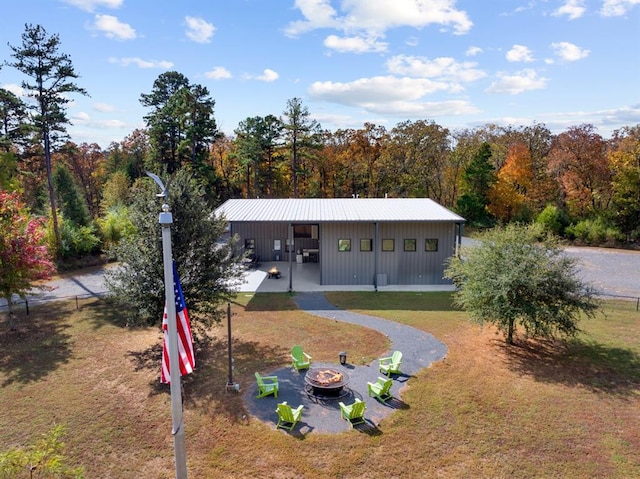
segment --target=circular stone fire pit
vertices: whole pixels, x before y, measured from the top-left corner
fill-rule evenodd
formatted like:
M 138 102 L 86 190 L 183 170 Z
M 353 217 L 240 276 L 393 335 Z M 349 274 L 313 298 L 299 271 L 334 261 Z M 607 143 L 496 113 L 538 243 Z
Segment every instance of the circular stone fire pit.
M 335 399 L 342 398 L 350 392 L 344 387 L 349 383 L 350 378 L 346 372 L 335 368 L 327 367 L 322 368 L 313 368 L 309 369 L 304 378 L 306 384 L 305 388 L 308 395 L 321 399 Z

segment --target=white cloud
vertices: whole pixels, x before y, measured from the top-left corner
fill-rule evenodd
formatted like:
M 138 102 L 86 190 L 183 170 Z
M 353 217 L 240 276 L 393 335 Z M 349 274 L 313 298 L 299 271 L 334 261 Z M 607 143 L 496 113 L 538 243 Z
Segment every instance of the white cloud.
M 220 66 L 216 66 L 211 70 L 205 73 L 205 77 L 210 79 L 219 80 L 224 79 L 228 79 L 232 78 L 231 72 L 225 68 Z
M 376 104 L 366 107 L 369 112 L 401 117 L 428 118 L 474 114 L 478 113 L 480 110 L 467 101 L 461 100 L 453 100 L 455 101 L 432 102 L 396 102 Z
M 465 53 L 466 56 L 475 56 L 481 53 L 483 53 L 483 49 L 479 47 L 475 46 L 470 46 Z
M 185 20 L 187 27 L 186 36 L 193 41 L 199 43 L 209 43 L 215 31 L 215 27 L 210 23 L 201 18 L 186 16 Z
M 278 79 L 280 75 L 276 72 L 270 69 L 265 69 L 262 75 L 258 76 L 255 77 L 256 80 L 267 82 L 272 82 Z
M 295 7 L 299 9 L 306 20 L 303 20 L 291 22 L 284 32 L 288 35 L 293 36 L 309 31 L 320 28 L 339 28 L 339 22 L 336 18 L 336 12 L 330 4 L 329 0 L 295 0 Z
M 120 40 L 129 40 L 137 38 L 136 32 L 129 24 L 120 22 L 117 17 L 109 15 L 101 15 L 99 14 L 95 16 L 95 21 L 93 25 L 94 28 L 104 33 L 109 38 L 114 38 Z
M 450 89 L 456 91 L 460 89 L 458 82 L 472 82 L 477 80 L 486 76 L 486 73 L 476 68 L 477 63 L 473 62 L 458 62 L 454 59 L 449 57 L 440 57 L 432 60 L 422 57 L 418 57 L 402 55 L 398 55 L 387 60 L 387 67 L 390 73 L 397 75 L 403 75 L 420 78 L 429 78 L 438 79 L 442 81 L 452 82 Z
M 492 83 L 490 87 L 484 91 L 488 93 L 505 93 L 513 95 L 532 90 L 542 89 L 546 87 L 547 79 L 542 77 L 538 77 L 536 72 L 532 69 L 526 69 L 511 75 L 503 73 L 497 73 L 498 80 Z
M 383 52 L 387 50 L 388 43 L 377 42 L 375 37 L 370 38 L 358 37 L 339 37 L 335 35 L 329 35 L 324 41 L 324 45 L 327 47 L 342 53 L 347 52 L 357 53 L 374 52 Z
M 165 70 L 173 67 L 173 63 L 168 61 L 160 60 L 162 61 L 152 60 L 144 60 L 137 57 L 113 58 L 113 57 L 109 59 L 110 63 L 119 64 L 126 67 L 132 64 L 144 69 L 154 68 L 165 69 Z
M 78 112 L 71 116 L 71 119 L 74 120 L 78 121 L 82 123 L 86 122 L 90 120 L 90 115 L 89 115 L 85 112 Z
M 570 21 L 582 17 L 586 10 L 584 6 L 584 0 L 566 0 L 566 2 L 559 8 L 553 12 L 553 16 L 558 16 L 567 15 Z
M 506 59 L 510 62 L 533 62 L 534 60 L 531 50 L 527 47 L 522 45 L 514 44 L 512 48 L 506 54 Z
M 446 82 L 438 82 L 423 78 L 410 78 L 406 77 L 400 78 L 393 76 L 378 76 L 369 78 L 362 78 L 349 83 L 327 81 L 323 82 L 313 82 L 308 91 L 309 95 L 316 99 L 347 105 L 371 108 L 380 103 L 389 103 L 393 102 L 417 100 L 428 94 L 447 90 L 451 87 Z
M 567 42 L 558 42 L 556 43 L 552 43 L 551 46 L 555 53 L 561 60 L 569 62 L 579 60 L 585 58 L 589 55 L 590 51 L 579 47 L 571 43 Z
M 308 90 L 310 97 L 314 99 L 352 107 L 359 107 L 371 113 L 393 116 L 422 118 L 426 117 L 445 116 L 478 113 L 477 109 L 467 101 L 459 100 L 436 102 L 428 102 L 418 101 L 425 95 L 448 89 L 448 84 L 425 79 L 401 78 L 388 76 L 384 77 L 363 78 L 349 83 L 333 82 L 314 82 Z
M 396 0 L 392 2 L 385 0 L 351 0 L 340 4 L 345 15 L 339 16 L 329 0 L 296 0 L 295 5 L 300 11 L 306 20 L 292 21 L 285 30 L 286 34 L 293 36 L 316 29 L 329 28 L 340 30 L 344 32 L 367 32 L 368 35 L 381 36 L 389 29 L 400 27 L 422 28 L 433 24 L 451 28 L 455 34 L 463 34 L 468 32 L 473 25 L 466 12 L 455 8 L 455 0 L 439 0 L 435 1 L 415 0 Z
M 108 8 L 115 9 L 119 8 L 122 4 L 124 0 L 63 0 L 64 2 L 79 8 L 86 11 L 91 12 L 95 11 L 96 7 L 104 7 Z
M 115 111 L 115 107 L 112 105 L 104 103 L 99 102 L 93 104 L 93 108 L 97 111 L 102 112 L 111 112 Z
M 25 93 L 24 89 L 19 85 L 11 83 L 7 84 L 2 85 L 2 88 L 12 93 L 19 98 L 24 97 Z
M 620 16 L 624 15 L 636 5 L 640 5 L 640 0 L 604 0 L 603 4 L 600 11 L 601 15 L 606 16 Z

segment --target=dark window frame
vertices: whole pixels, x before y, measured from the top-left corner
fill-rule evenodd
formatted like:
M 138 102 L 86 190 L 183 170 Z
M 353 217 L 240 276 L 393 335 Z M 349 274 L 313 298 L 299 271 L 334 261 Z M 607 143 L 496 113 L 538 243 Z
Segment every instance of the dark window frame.
M 343 239 L 338 239 L 338 252 L 351 252 L 351 239 L 349 238 L 341 238 Z
M 438 239 L 436 238 L 429 238 L 425 239 L 425 251 L 428 252 L 437 252 L 438 250 Z
M 403 242 L 403 250 L 406 252 L 416 252 L 417 250 L 417 240 L 414 238 L 410 238 L 408 239 L 404 239 Z

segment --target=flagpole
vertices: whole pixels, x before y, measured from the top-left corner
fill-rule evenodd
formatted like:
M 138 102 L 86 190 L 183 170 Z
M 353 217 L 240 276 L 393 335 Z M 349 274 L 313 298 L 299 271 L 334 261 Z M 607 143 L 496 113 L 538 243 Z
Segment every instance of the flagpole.
M 174 450 L 176 479 L 187 479 L 185 437 L 183 423 L 181 388 L 181 375 L 178 356 L 178 340 L 177 327 L 172 256 L 171 233 L 172 215 L 167 204 L 162 204 L 163 212 L 159 214 L 159 222 L 162 227 L 162 235 L 165 293 L 168 325 L 168 343 L 170 374 L 171 380 L 170 384 L 172 417 L 172 432 L 174 439 Z

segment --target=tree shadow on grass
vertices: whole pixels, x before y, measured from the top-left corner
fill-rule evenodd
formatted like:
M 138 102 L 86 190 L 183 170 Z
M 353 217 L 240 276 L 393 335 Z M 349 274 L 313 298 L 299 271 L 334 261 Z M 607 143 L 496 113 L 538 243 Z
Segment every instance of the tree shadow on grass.
M 198 342 L 196 349 L 196 367 L 194 373 L 181 377 L 183 404 L 187 407 L 197 408 L 209 415 L 223 414 L 234 424 L 247 424 L 249 415 L 242 401 L 242 392 L 238 393 L 232 388 L 228 388 L 229 379 L 228 342 L 209 337 Z M 282 366 L 289 356 L 289 350 L 278 346 L 267 346 L 254 342 L 246 342 L 235 339 L 232 343 L 233 363 L 233 382 L 240 384 L 243 389 L 249 387 L 253 380 L 255 371 L 268 371 Z M 134 370 L 158 370 L 157 378 L 149 383 L 150 395 L 170 394 L 170 385 L 160 383 L 159 377 L 162 351 L 162 344 L 158 343 L 142 351 L 130 351 L 127 355 L 132 362 Z
M 25 384 L 37 381 L 41 379 L 57 369 L 60 365 L 68 363 L 72 355 L 71 335 L 67 331 L 71 326 L 61 320 L 68 311 L 69 306 L 63 303 L 50 303 L 33 309 L 28 317 L 24 312 L 16 315 L 17 325 L 16 329 L 10 332 L 4 323 L 0 325 L 0 370 L 5 378 L 1 383 L 2 387 L 17 383 Z
M 640 386 L 640 355 L 628 349 L 607 346 L 590 340 L 574 339 L 565 341 L 537 339 L 521 341 L 511 346 L 496 340 L 497 345 L 504 350 L 504 356 L 510 368 L 523 374 L 533 376 L 536 380 L 549 383 L 560 383 L 570 386 L 581 386 L 593 391 L 622 397 L 635 395 Z
M 82 307 L 92 307 L 92 314 L 87 316 L 96 331 L 106 325 L 112 325 L 123 328 L 127 327 L 127 321 L 132 313 L 121 303 L 117 302 L 113 297 L 105 296 L 99 299 L 92 299 L 88 305 Z M 158 318 L 158 324 L 162 319 Z

